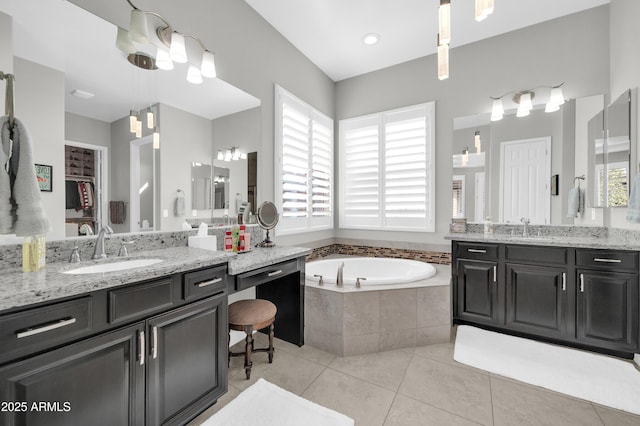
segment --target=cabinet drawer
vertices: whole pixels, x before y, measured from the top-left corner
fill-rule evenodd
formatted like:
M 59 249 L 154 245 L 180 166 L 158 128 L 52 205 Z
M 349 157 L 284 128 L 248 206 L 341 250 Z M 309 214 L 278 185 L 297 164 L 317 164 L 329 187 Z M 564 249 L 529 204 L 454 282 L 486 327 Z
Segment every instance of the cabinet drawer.
M 276 264 L 239 275 L 236 278 L 236 284 L 235 289 L 238 291 L 274 280 L 292 273 L 298 271 L 297 263 L 297 259 L 292 260 Z
M 186 273 L 183 277 L 183 298 L 188 301 L 199 299 L 226 290 L 227 284 L 226 264 L 221 266 L 193 272 Z
M 507 245 L 505 248 L 505 256 L 508 261 L 516 261 L 526 263 L 536 263 L 560 265 L 566 265 L 568 262 L 568 257 L 569 249 L 565 247 L 535 246 L 530 245 Z
M 115 324 L 124 322 L 138 318 L 141 318 L 168 308 L 173 305 L 172 278 L 166 278 L 160 280 L 132 285 L 127 287 L 109 291 L 109 322 Z
M 0 362 L 8 360 L 49 348 L 82 336 L 90 334 L 93 328 L 92 313 L 92 298 L 88 296 L 78 299 L 44 306 L 0 317 Z
M 594 269 L 615 271 L 618 272 L 624 272 L 639 273 L 638 252 L 630 251 L 597 250 L 579 249 L 576 252 L 576 266 Z
M 498 257 L 498 245 L 496 244 L 477 243 L 469 242 L 457 242 L 457 257 L 460 258 L 487 260 L 496 260 Z

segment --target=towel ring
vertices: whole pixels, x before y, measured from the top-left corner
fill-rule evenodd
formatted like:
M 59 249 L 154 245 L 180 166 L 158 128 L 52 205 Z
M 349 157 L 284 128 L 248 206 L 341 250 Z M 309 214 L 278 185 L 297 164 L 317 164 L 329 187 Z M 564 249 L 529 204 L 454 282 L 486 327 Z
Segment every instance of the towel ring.
M 585 176 L 583 174 L 582 176 L 578 176 L 574 178 L 573 184 L 575 187 L 576 180 L 578 180 L 578 188 L 580 188 L 580 183 L 581 180 L 585 180 Z

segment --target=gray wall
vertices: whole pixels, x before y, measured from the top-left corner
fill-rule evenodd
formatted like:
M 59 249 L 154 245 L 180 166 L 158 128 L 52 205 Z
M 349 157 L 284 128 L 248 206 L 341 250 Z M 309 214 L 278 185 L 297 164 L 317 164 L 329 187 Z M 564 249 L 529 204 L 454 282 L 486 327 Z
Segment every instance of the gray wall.
M 565 81 L 564 97 L 575 98 L 609 91 L 609 8 L 604 6 L 471 44 L 452 48 L 450 52 L 450 79 L 439 82 L 436 76 L 436 57 L 432 55 L 374 72 L 338 82 L 336 94 L 336 120 L 428 101 L 436 100 L 437 158 L 436 233 L 408 233 L 337 230 L 335 235 L 346 238 L 423 243 L 447 248 L 449 244 L 443 238 L 448 231 L 451 215 L 451 161 L 452 121 L 454 117 L 490 112 L 491 105 L 489 97 L 516 90 L 522 90 L 542 85 L 554 85 Z
M 82 116 L 73 113 L 65 112 L 65 138 L 67 141 L 80 142 L 88 144 L 103 146 L 109 148 L 111 145 L 111 124 L 106 122 Z

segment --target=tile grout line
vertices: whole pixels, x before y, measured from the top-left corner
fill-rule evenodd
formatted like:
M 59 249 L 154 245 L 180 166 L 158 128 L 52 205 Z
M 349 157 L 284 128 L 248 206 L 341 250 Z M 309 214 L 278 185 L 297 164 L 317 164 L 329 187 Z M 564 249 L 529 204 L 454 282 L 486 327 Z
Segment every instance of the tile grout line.
M 491 405 L 492 424 L 495 426 L 495 416 L 494 411 L 493 392 L 492 388 L 493 374 L 489 372 L 489 393 Z

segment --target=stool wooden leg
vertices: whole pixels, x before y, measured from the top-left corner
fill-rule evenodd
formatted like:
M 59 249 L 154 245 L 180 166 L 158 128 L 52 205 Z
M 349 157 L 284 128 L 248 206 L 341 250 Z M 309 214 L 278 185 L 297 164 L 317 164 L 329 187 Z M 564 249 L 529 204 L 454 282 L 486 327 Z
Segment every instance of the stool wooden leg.
M 268 359 L 269 363 L 272 363 L 273 359 L 274 349 L 273 345 L 274 331 L 274 325 L 273 322 L 270 326 L 269 331 L 269 342 L 268 355 Z
M 245 369 L 246 379 L 249 380 L 250 378 L 252 365 L 251 356 L 253 349 L 253 338 L 252 327 L 247 327 L 245 331 L 247 334 L 246 338 L 245 351 L 245 366 L 244 364 Z
M 230 362 L 232 355 L 231 349 L 229 345 L 230 343 L 231 334 L 231 330 L 229 330 L 228 341 L 227 340 L 228 354 L 228 367 L 230 367 Z

